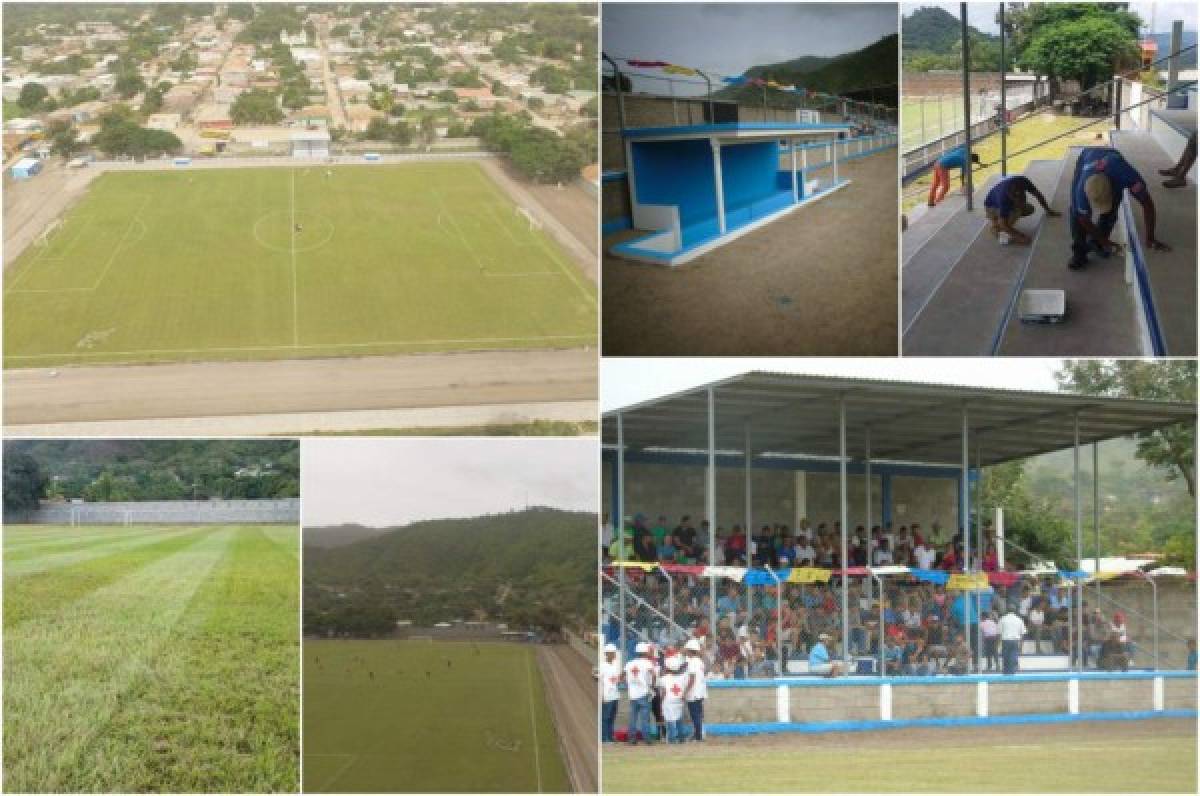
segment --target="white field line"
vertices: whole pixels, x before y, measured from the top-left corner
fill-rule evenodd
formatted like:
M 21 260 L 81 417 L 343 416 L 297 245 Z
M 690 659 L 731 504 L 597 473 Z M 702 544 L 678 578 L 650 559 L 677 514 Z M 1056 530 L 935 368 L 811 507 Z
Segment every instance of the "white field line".
M 341 777 L 352 765 L 358 761 L 360 755 L 352 754 L 321 754 L 309 753 L 307 757 L 324 757 L 347 758 L 346 762 L 339 766 L 333 774 L 327 777 L 325 782 L 320 784 L 323 790 L 334 790 L 334 786 Z M 309 791 L 313 786 L 309 785 Z
M 147 349 L 127 351 L 86 351 L 58 354 L 7 354 L 4 358 L 14 360 L 55 358 L 153 355 L 158 354 L 200 354 L 292 350 L 331 350 L 345 348 L 362 348 L 403 346 L 515 343 L 554 341 L 584 341 L 594 339 L 594 335 L 541 335 L 539 336 L 417 340 L 358 343 L 340 343 L 293 345 L 276 345 L 202 348 L 198 349 Z
M 10 578 L 44 572 L 107 556 L 117 552 L 126 552 L 157 543 L 170 537 L 191 531 L 193 529 L 168 529 L 147 532 L 132 538 L 114 540 L 111 544 L 100 545 L 65 553 L 51 553 L 4 564 L 4 576 Z
M 140 225 L 141 231 L 138 240 L 146 234 L 146 226 L 139 216 L 151 200 L 151 195 L 146 195 L 142 203 L 135 212 L 120 240 L 110 255 L 100 275 L 92 286 L 93 290 L 97 289 L 103 282 L 113 263 L 123 247 L 129 234 L 134 228 L 135 224 Z
M 480 271 L 486 273 L 487 269 L 485 265 L 480 258 L 465 236 L 449 210 L 445 205 L 439 192 L 436 188 L 431 190 L 440 207 L 444 212 L 447 219 L 468 253 L 475 262 Z
M 46 621 L 29 621 L 5 631 L 4 684 L 6 788 L 19 791 L 71 792 L 88 776 L 77 767 L 78 758 L 121 705 L 122 696 L 144 674 L 165 644 L 196 592 L 225 553 L 233 532 L 227 527 L 205 535 L 187 548 L 162 558 L 60 608 Z M 9 587 L 20 589 L 19 581 Z
M 91 543 L 102 544 L 108 541 L 114 541 L 132 537 L 147 532 L 144 528 L 131 530 L 123 527 L 118 530 L 106 531 L 90 531 L 79 533 L 64 533 L 51 536 L 43 536 L 26 539 L 9 538 L 6 532 L 3 552 L 5 559 L 12 557 L 24 557 L 28 553 L 54 548 L 70 547 L 82 543 Z
M 533 737 L 534 756 L 537 779 L 538 793 L 543 793 L 543 787 L 540 760 L 540 753 L 533 690 L 532 668 L 531 659 L 533 654 L 526 654 L 527 672 L 528 699 Z
M 290 249 L 292 280 L 292 295 L 293 345 L 298 345 L 298 275 L 296 263 L 295 234 L 295 169 L 291 169 L 291 194 Z

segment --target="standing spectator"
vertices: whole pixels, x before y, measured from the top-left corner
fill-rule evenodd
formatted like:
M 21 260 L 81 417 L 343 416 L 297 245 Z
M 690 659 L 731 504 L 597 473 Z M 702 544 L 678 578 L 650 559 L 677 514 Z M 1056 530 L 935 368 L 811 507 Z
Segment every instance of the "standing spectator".
M 684 515 L 681 519 L 679 524 L 674 530 L 675 546 L 680 555 L 684 557 L 695 557 L 697 552 L 696 547 L 696 531 L 691 522 L 690 515 Z
M 816 566 L 817 554 L 809 539 L 809 536 L 806 530 L 802 530 L 798 538 L 795 548 L 795 566 Z
M 623 674 L 618 655 L 618 649 L 615 644 L 609 643 L 604 646 L 604 660 L 601 665 L 599 673 L 602 685 L 602 742 L 609 743 L 614 741 L 613 730 L 620 699 L 619 684 Z
M 725 546 L 725 564 L 730 565 L 745 566 L 746 562 L 747 540 L 746 535 L 740 524 L 735 524 Z
M 984 554 L 981 567 L 984 572 L 994 572 L 998 570 L 998 556 L 995 544 L 989 543 Z
M 940 562 L 939 568 L 944 570 L 951 571 L 960 568 L 957 554 L 954 543 L 947 543 Z
M 1004 674 L 1009 675 L 1014 674 L 1017 670 L 1020 647 L 1026 631 L 1025 623 L 1010 607 L 1007 612 L 999 621 L 999 626 L 1002 650 L 1003 668 Z
M 653 533 L 646 525 L 644 514 L 638 513 L 634 518 L 633 524 L 634 540 L 634 559 L 645 562 L 656 562 L 658 558 L 658 551 Z
M 1043 603 L 1042 598 L 1038 598 L 1032 605 L 1028 615 L 1029 623 L 1029 634 L 1034 643 L 1034 653 L 1040 655 L 1041 653 L 1041 641 L 1045 634 L 1045 614 L 1042 608 Z
M 673 547 L 667 525 L 667 519 L 665 515 L 659 515 L 655 524 L 651 529 L 658 552 L 658 558 L 663 561 L 669 557 L 663 553 L 665 549 L 669 544 Z
M 982 637 L 983 657 L 988 671 L 994 671 L 1000 669 L 1000 664 L 998 652 L 999 626 L 994 612 L 988 612 L 979 624 Z
M 1126 653 L 1125 646 L 1120 639 L 1120 634 L 1114 630 L 1109 635 L 1107 639 L 1101 646 L 1099 653 L 1099 669 L 1106 671 L 1127 671 L 1129 667 L 1129 657 Z
M 1196 638 L 1190 638 L 1187 642 L 1187 648 L 1188 652 L 1185 667 L 1189 671 L 1196 671 L 1198 662 L 1197 651 L 1197 642 Z
M 638 642 L 635 648 L 637 657 L 627 663 L 624 668 L 630 706 L 627 743 L 637 745 L 639 734 L 646 743 L 652 743 L 651 726 L 651 702 L 652 694 L 656 686 L 655 663 L 650 657 L 650 646 L 644 642 Z
M 685 698 L 689 715 L 693 726 L 691 741 L 703 741 L 704 703 L 707 694 L 706 687 L 706 669 L 702 653 L 702 646 L 698 639 L 692 638 L 685 643 L 685 653 L 688 678 L 685 693 Z
M 877 548 L 873 552 L 874 561 L 873 565 L 877 567 L 891 565 L 894 561 L 888 545 L 888 540 L 880 537 Z

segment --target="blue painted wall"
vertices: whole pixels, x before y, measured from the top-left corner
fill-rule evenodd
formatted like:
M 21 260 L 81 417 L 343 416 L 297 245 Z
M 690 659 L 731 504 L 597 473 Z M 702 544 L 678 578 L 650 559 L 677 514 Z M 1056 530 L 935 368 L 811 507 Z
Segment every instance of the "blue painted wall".
M 774 196 L 781 190 L 778 182 L 780 150 L 779 142 L 771 141 L 726 145 L 722 147 L 721 158 L 724 194 L 726 209 L 731 210 Z
M 711 149 L 707 139 L 666 142 L 636 142 L 631 145 L 638 203 L 678 205 L 681 225 L 688 226 L 714 219 L 716 215 L 716 203 Z

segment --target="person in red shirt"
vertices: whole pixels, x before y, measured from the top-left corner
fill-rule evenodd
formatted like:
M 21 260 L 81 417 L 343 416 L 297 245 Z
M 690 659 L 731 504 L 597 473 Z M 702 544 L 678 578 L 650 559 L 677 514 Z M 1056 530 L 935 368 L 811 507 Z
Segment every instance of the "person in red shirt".
M 734 525 L 731 534 L 726 542 L 725 551 L 725 561 L 727 565 L 731 565 L 738 564 L 745 565 L 746 557 L 746 536 L 744 531 L 740 525 Z
M 948 571 L 958 569 L 958 560 L 953 543 L 948 543 L 941 559 L 940 568 Z
M 989 543 L 982 561 L 982 569 L 986 572 L 994 572 L 998 570 L 998 557 L 995 545 Z

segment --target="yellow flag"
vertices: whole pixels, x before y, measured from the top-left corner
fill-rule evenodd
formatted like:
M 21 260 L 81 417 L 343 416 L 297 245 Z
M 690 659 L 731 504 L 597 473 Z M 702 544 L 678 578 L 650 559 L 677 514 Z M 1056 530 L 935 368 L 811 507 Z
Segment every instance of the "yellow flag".
M 638 568 L 648 572 L 656 570 L 659 566 L 659 564 L 655 562 L 631 561 L 613 561 L 614 566 L 629 568 Z
M 669 65 L 662 68 L 662 71 L 670 74 L 689 75 L 697 75 L 697 70 L 688 67 L 676 65 Z
M 809 567 L 792 568 L 786 581 L 790 583 L 824 583 L 830 580 L 832 572 L 828 569 Z
M 946 585 L 946 590 L 975 591 L 986 591 L 989 587 L 988 581 L 986 573 L 957 574 L 951 574 Z

